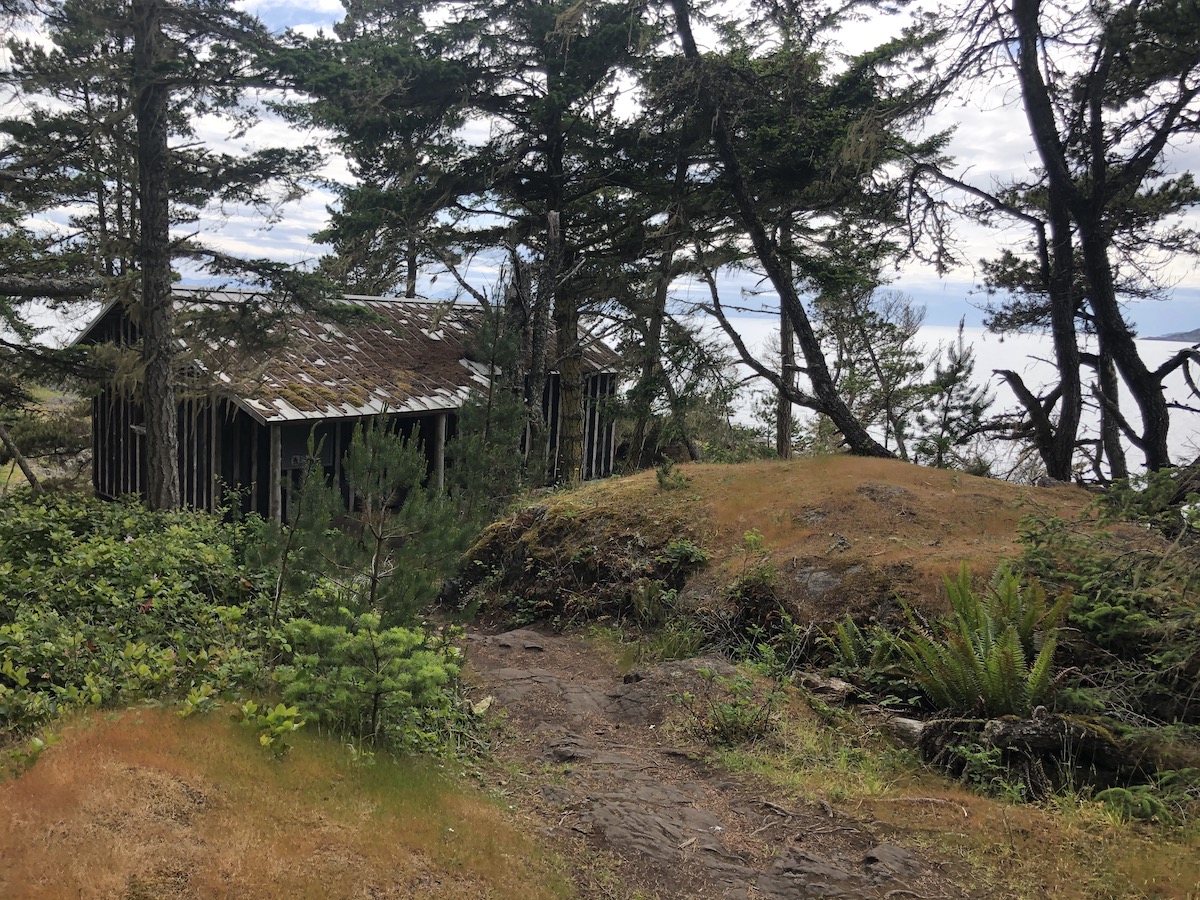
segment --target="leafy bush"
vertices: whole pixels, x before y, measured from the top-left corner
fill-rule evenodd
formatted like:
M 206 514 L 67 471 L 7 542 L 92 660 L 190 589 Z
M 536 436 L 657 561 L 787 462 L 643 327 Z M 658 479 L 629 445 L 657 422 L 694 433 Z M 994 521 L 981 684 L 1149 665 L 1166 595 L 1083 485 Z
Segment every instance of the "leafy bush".
M 1024 550 L 1020 563 L 1023 570 L 1049 584 L 1068 588 L 1075 596 L 1067 621 L 1087 640 L 1066 645 L 1067 661 L 1082 672 L 1079 704 L 1104 708 L 1129 726 L 1154 722 L 1200 722 L 1200 708 L 1194 688 L 1200 669 L 1200 549 L 1189 525 L 1168 541 L 1155 541 L 1152 534 L 1130 537 L 1128 530 L 1119 535 L 1098 529 L 1095 520 L 1113 525 L 1113 514 L 1132 515 L 1145 527 L 1181 522 L 1179 511 L 1163 507 L 1163 500 L 1174 483 L 1167 474 L 1149 477 L 1145 491 L 1133 491 L 1127 484 L 1116 487 L 1111 500 L 1086 513 L 1080 521 L 1067 521 L 1055 516 L 1031 515 L 1022 520 L 1019 533 Z
M 709 556 L 705 550 L 689 540 L 680 538 L 672 540 L 667 546 L 661 555 L 656 556 L 656 561 L 669 564 L 669 575 L 681 578 L 702 566 L 708 561 Z
M 286 734 L 298 727 L 300 706 L 312 719 L 343 734 L 399 746 L 427 746 L 439 742 L 441 725 L 454 714 L 454 695 L 449 688 L 458 671 L 458 652 L 446 635 L 433 641 L 418 629 L 384 628 L 377 613 L 354 614 L 338 606 L 359 596 L 310 573 L 303 579 L 283 579 L 266 549 L 280 541 L 272 526 L 256 518 L 235 524 L 201 512 L 153 513 L 134 503 L 111 503 L 66 496 L 10 499 L 0 511 L 0 745 L 13 743 L 72 708 L 124 703 L 147 697 L 180 698 L 182 716 L 215 709 L 220 702 L 271 686 L 270 666 L 275 665 L 286 704 L 243 704 L 243 715 L 259 729 L 265 746 L 278 755 L 286 751 Z
M 247 700 L 240 708 L 243 726 L 258 731 L 260 745 L 269 750 L 276 759 L 281 759 L 291 748 L 285 737 L 304 726 L 305 721 L 296 706 L 288 707 L 281 703 L 273 707 L 268 704 L 260 709 L 259 705 L 251 700 Z
M 751 679 L 743 675 L 722 676 L 710 669 L 698 669 L 701 684 L 697 692 L 685 692 L 677 698 L 691 719 L 691 731 L 704 740 L 717 746 L 736 746 L 757 741 L 768 735 L 775 727 L 775 711 L 781 696 L 777 685 L 769 690 L 760 690 Z
M 252 685 L 260 679 L 267 636 L 259 626 L 269 593 L 270 574 L 246 564 L 245 550 L 261 538 L 262 522 L 227 524 L 216 517 L 197 513 L 152 513 L 132 503 L 109 503 L 69 496 L 33 498 L 17 496 L 6 501 L 0 514 L 0 737 L 29 732 L 69 708 L 186 692 L 203 681 L 223 690 Z

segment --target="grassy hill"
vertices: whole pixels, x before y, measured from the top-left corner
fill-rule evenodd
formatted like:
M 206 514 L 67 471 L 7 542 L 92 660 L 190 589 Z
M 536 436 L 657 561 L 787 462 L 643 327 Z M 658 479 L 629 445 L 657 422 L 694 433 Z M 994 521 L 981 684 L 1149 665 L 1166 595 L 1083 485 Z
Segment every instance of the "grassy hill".
M 343 744 L 301 731 L 284 762 L 264 753 L 254 736 L 217 714 L 182 719 L 168 708 L 146 708 L 73 719 L 62 740 L 20 778 L 0 784 L 0 896 L 7 898 L 77 897 L 140 900 L 179 897 L 327 898 L 555 898 L 570 894 L 559 860 L 540 850 L 523 826 L 477 790 L 434 762 L 383 758 L 355 765 Z
M 682 465 L 663 478 L 653 471 L 587 485 L 570 493 L 552 494 L 486 531 L 474 553 L 477 561 L 466 584 L 486 584 L 490 597 L 527 615 L 628 614 L 647 582 L 660 581 L 681 590 L 679 601 L 697 608 L 721 604 L 748 567 L 769 563 L 775 574 L 773 592 L 798 622 L 821 624 L 851 614 L 886 613 L 897 598 L 930 610 L 941 609 L 943 576 L 955 574 L 964 561 L 976 574 L 989 575 L 1002 560 L 1019 555 L 1018 530 L 1023 516 L 1034 514 L 1074 519 L 1095 498 L 1086 491 L 1072 486 L 1037 488 L 888 460 L 832 456 L 734 465 Z M 689 565 L 678 558 L 691 544 L 704 553 L 705 565 Z
M 285 601 L 280 629 L 271 625 L 278 573 L 265 553 L 266 525 L 68 499 L 8 504 L 0 526 L 0 896 L 167 897 L 710 897 L 680 886 L 698 871 L 691 854 L 728 840 L 760 887 L 780 860 L 833 867 L 846 879 L 867 877 L 875 896 L 953 896 L 1022 897 L 1194 897 L 1200 889 L 1200 749 L 1193 698 L 1200 657 L 1194 550 L 1141 525 L 1101 522 L 1090 493 L 1073 487 L 1033 488 L 880 460 L 833 457 L 740 465 L 689 465 L 542 494 L 483 532 L 456 587 L 466 611 L 481 609 L 465 640 L 451 627 L 427 635 L 456 677 L 444 687 L 416 662 L 398 673 L 429 680 L 428 717 L 402 702 L 406 680 L 391 685 L 392 749 L 436 747 L 439 739 L 466 735 L 475 754 L 465 764 L 377 753 L 320 717 L 357 701 L 351 675 L 317 667 L 329 649 L 298 654 L 297 616 L 327 614 L 334 596 L 320 582 Z M 981 577 L 1017 556 L 1052 587 L 1078 592 L 1055 665 L 1074 694 L 1013 717 L 929 704 L 911 671 L 900 688 L 865 658 L 851 665 L 820 637 L 851 614 L 877 649 L 911 626 L 937 639 L 948 600 L 942 579 L 964 565 Z M 1092 729 L 1119 758 L 1116 800 L 1103 798 L 1113 770 L 1050 755 L 1036 791 L 1027 777 L 1042 757 L 982 743 L 987 724 L 1010 721 Z M 290 737 L 291 753 L 273 755 L 264 715 L 239 728 L 228 713 L 248 698 L 271 703 L 304 672 L 313 672 L 308 725 Z M 886 883 L 856 868 L 879 841 L 898 842 L 920 856 L 921 875 Z M 896 709 L 953 726 L 934 754 L 895 742 Z M 646 791 L 664 781 L 688 786 L 690 800 L 647 809 Z M 24 772 L 29 750 L 48 733 L 63 737 Z M 657 862 L 644 855 L 644 835 L 659 835 Z M 536 621 L 521 637 L 489 633 Z M 318 690 L 340 676 L 345 682 L 334 696 Z

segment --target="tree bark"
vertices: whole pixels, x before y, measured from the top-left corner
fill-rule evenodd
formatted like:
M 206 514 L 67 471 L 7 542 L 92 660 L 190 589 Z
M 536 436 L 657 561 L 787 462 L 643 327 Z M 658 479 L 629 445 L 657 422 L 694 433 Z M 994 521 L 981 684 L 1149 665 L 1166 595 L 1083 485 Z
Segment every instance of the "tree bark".
M 542 133 L 546 136 L 544 145 L 546 232 L 543 276 L 546 280 L 553 306 L 552 315 L 556 333 L 557 367 L 559 374 L 559 422 L 556 459 L 551 466 L 556 484 L 574 484 L 580 480 L 583 455 L 582 350 L 579 339 L 579 298 L 573 286 L 568 284 L 565 209 L 566 202 L 564 161 L 567 137 L 564 122 L 559 80 L 561 61 L 556 52 L 549 52 L 545 71 L 547 84 Z M 557 40 L 553 35 L 547 35 L 548 42 Z
M 1118 379 L 1114 364 L 1102 341 L 1098 348 L 1097 377 L 1101 408 L 1101 443 L 1109 465 L 1109 476 L 1115 480 L 1128 479 L 1129 473 L 1124 447 L 1121 440 Z
M 662 334 L 666 319 L 666 307 L 672 281 L 676 273 L 676 254 L 681 242 L 685 216 L 683 206 L 687 183 L 690 137 L 685 134 L 681 139 L 676 161 L 672 195 L 673 208 L 664 230 L 664 243 L 656 274 L 654 295 L 643 343 L 641 367 L 638 381 L 631 393 L 634 399 L 636 418 L 630 442 L 629 465 L 634 471 L 653 465 L 653 460 L 646 447 L 649 427 L 653 415 L 652 404 L 659 384 L 672 395 L 662 364 Z
M 1089 215 L 1086 221 L 1077 220 L 1090 290 L 1090 298 L 1100 342 L 1115 364 L 1140 411 L 1142 423 L 1142 435 L 1139 446 L 1144 454 L 1147 469 L 1155 471 L 1172 465 L 1168 448 L 1169 408 L 1160 380 L 1146 366 L 1137 349 L 1133 333 L 1125 322 L 1119 308 L 1103 225 Z
M 1061 384 L 1060 412 L 1051 444 L 1043 450 L 1042 456 L 1049 476 L 1060 481 L 1070 481 L 1082 404 L 1082 390 L 1079 353 L 1075 325 L 1077 306 L 1074 272 L 1074 252 L 1069 205 L 1071 178 L 1055 122 L 1053 107 L 1039 65 L 1042 43 L 1038 21 L 1040 0 L 1013 0 L 1012 13 L 1019 38 L 1018 72 L 1026 114 L 1034 141 L 1047 173 L 1050 232 L 1049 245 L 1042 260 L 1043 275 L 1050 298 L 1052 335 Z
M 545 398 L 548 339 L 552 293 L 544 276 L 544 265 L 537 275 L 537 286 L 531 283 L 525 264 L 514 257 L 514 279 L 516 289 L 513 300 L 523 304 L 522 343 L 522 363 L 528 367 L 525 373 L 525 407 L 527 432 L 526 455 L 526 470 L 531 482 L 536 484 L 544 481 L 546 469 L 545 446 L 547 426 L 543 404 Z
M 563 288 L 559 274 L 553 313 L 556 334 L 559 381 L 559 414 L 558 453 L 555 481 L 561 484 L 575 484 L 580 480 L 583 454 L 582 349 L 579 338 L 579 310 L 576 296 L 573 290 Z M 555 261 L 547 267 L 551 273 L 561 272 L 562 244 L 561 222 L 558 211 L 548 213 L 548 248 L 547 257 Z
M 1088 284 L 1088 295 L 1100 341 L 1120 372 L 1141 412 L 1142 434 L 1139 442 L 1148 469 L 1155 470 L 1171 465 L 1168 448 L 1169 410 L 1160 379 L 1146 367 L 1138 352 L 1133 334 L 1120 312 L 1109 254 L 1109 238 L 1103 218 L 1104 207 L 1115 187 L 1107 182 L 1111 162 L 1105 149 L 1103 88 L 1106 81 L 1112 47 L 1097 62 L 1090 85 L 1091 93 L 1080 116 L 1090 131 L 1086 146 L 1089 168 L 1086 178 L 1076 178 L 1068 163 L 1067 150 L 1059 133 L 1050 94 L 1038 63 L 1044 46 L 1039 22 L 1041 0 L 1013 0 L 1012 13 L 1019 43 L 1018 70 L 1024 105 L 1035 143 L 1047 177 L 1055 242 L 1071 250 L 1070 222 L 1075 224 Z M 1073 369 L 1075 385 L 1068 384 L 1063 397 L 1063 415 L 1068 412 L 1078 381 L 1078 365 Z M 1051 311 L 1059 317 L 1068 315 L 1055 301 Z M 1054 322 L 1056 351 L 1060 344 L 1059 321 Z M 1073 329 L 1074 305 L 1070 308 Z M 1065 219 L 1065 226 L 1055 219 Z
M 776 455 L 782 459 L 790 459 L 793 455 L 792 435 L 793 427 L 793 405 L 790 393 L 795 385 L 796 363 L 794 328 L 785 308 L 781 305 L 779 316 L 780 326 L 780 376 L 783 389 L 776 392 L 776 426 L 775 443 Z M 781 227 L 781 239 L 785 253 L 783 263 L 788 278 L 793 281 L 792 262 L 786 255 L 792 245 L 791 222 L 785 221 Z
M 43 490 L 38 479 L 29 464 L 27 459 L 13 440 L 6 427 L 0 422 L 0 444 L 14 460 L 26 479 L 32 492 L 36 495 L 41 494 Z
M 146 502 L 151 509 L 167 510 L 178 509 L 181 503 L 178 455 L 178 418 L 175 387 L 175 358 L 170 241 L 168 161 L 168 114 L 169 90 L 157 70 L 162 60 L 161 3 L 157 0 L 134 0 L 131 10 L 134 39 L 133 61 L 139 190 L 139 237 L 144 377 L 142 396 L 145 417 L 147 466 Z
M 409 298 L 417 298 L 417 284 L 419 272 L 418 239 L 414 236 L 410 236 L 405 247 L 405 290 L 404 297 Z

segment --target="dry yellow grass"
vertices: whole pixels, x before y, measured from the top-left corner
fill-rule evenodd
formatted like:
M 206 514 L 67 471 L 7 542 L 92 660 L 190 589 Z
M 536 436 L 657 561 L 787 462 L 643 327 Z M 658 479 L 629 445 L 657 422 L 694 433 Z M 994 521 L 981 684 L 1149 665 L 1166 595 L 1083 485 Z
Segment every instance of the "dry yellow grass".
M 855 819 L 870 823 L 881 839 L 922 847 L 956 871 L 970 870 L 979 896 L 1009 900 L 1123 900 L 1127 898 L 1200 900 L 1200 829 L 1120 822 L 1099 802 L 1067 793 L 1044 805 L 1007 801 L 982 794 L 896 754 L 879 732 L 878 720 L 870 715 L 845 718 L 834 728 L 813 712 L 807 701 L 790 692 L 783 712 L 786 722 L 770 740 L 751 746 L 720 751 L 715 759 L 732 770 L 749 773 L 805 799 L 826 801 Z
M 747 528 L 758 528 L 778 556 L 825 556 L 838 534 L 847 538 L 849 545 L 834 552 L 855 559 L 870 559 L 881 565 L 903 561 L 922 574 L 940 574 L 967 560 L 986 566 L 1014 553 L 1017 521 L 1036 504 L 1067 515 L 1079 512 L 1092 498 L 1086 491 L 1072 487 L 1038 488 L 913 465 L 896 460 L 872 459 L 840 455 L 774 462 L 769 461 L 736 466 L 697 465 L 682 468 L 712 508 L 711 533 L 718 544 L 734 543 Z
M 895 595 L 918 606 L 934 608 L 943 603 L 942 579 L 966 563 L 977 575 L 988 576 L 1002 560 L 1019 555 L 1018 524 L 1023 516 L 1037 511 L 1073 520 L 1094 499 L 1087 491 L 1071 486 L 1039 488 L 886 460 L 840 455 L 735 465 L 693 464 L 676 467 L 672 489 L 661 489 L 654 471 L 597 483 L 538 501 L 546 510 L 520 538 L 537 558 L 555 557 L 554 562 L 567 566 L 575 553 L 596 546 L 632 544 L 649 548 L 666 547 L 672 539 L 685 538 L 702 546 L 709 555 L 709 565 L 689 582 L 689 591 L 702 605 L 722 597 L 747 560 L 737 548 L 747 530 L 760 531 L 775 572 L 775 590 L 798 622 L 825 622 L 848 613 L 871 614 Z M 839 587 L 825 596 L 806 587 L 813 571 L 834 573 Z M 503 525 L 488 538 L 501 544 L 512 539 Z
M 993 887 L 1009 897 L 1031 900 L 1048 897 L 1064 900 L 1096 900 L 1100 898 L 1176 898 L 1190 900 L 1200 899 L 1200 836 L 1196 831 L 1114 822 L 1097 802 L 1062 800 L 1059 809 L 1007 803 L 981 796 L 929 776 L 922 783 L 910 785 L 888 799 L 865 799 L 859 810 L 903 833 L 908 839 L 947 850 L 976 866 Z
M 438 897 L 550 898 L 570 892 L 552 860 L 539 853 L 530 836 L 485 798 L 426 763 L 381 760 L 373 767 L 350 767 L 344 748 L 315 736 L 300 737 L 293 752 L 282 762 L 273 761 L 252 738 L 219 715 L 183 720 L 168 710 L 146 709 L 69 725 L 62 744 L 46 752 L 31 770 L 0 788 L 0 896 L 7 898 L 78 898 L 245 897 L 265 898 Z

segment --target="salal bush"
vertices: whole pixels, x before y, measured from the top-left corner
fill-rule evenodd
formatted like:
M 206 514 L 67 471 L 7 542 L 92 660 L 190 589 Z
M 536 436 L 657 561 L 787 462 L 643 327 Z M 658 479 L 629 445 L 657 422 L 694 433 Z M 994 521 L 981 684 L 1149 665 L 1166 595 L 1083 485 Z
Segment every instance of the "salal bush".
M 246 550 L 263 540 L 263 522 L 229 523 L 202 513 L 154 513 L 134 503 L 112 503 L 68 495 L 9 498 L 0 509 L 0 737 L 33 729 L 71 707 L 133 700 L 187 690 L 201 680 L 225 689 L 252 685 L 260 677 L 267 634 L 259 625 L 271 582 L 270 573 L 247 563 Z

